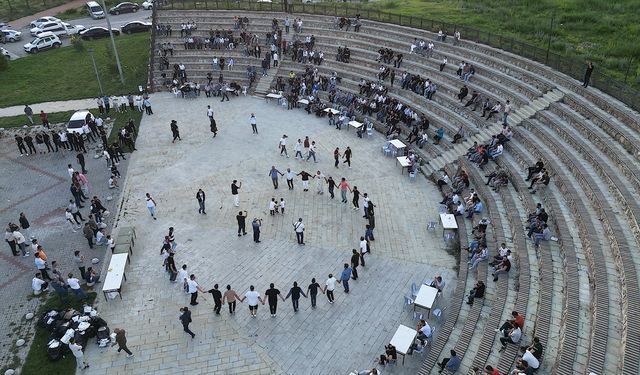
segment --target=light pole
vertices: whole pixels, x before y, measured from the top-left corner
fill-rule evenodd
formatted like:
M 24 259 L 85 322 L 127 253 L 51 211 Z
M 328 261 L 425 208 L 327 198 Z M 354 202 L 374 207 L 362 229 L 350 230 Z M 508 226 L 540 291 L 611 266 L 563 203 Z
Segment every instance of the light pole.
M 94 51 L 92 48 L 88 48 L 87 52 L 88 51 L 91 57 L 91 58 L 96 76 L 99 87 L 100 92 L 101 96 L 104 96 L 103 90 L 100 79 L 96 64 L 93 54 L 93 50 Z
M 116 46 L 114 37 L 111 28 L 108 11 L 106 7 L 105 0 L 102 0 L 102 4 L 109 33 L 116 61 L 117 68 L 118 70 L 121 83 L 124 84 L 125 81 Z
M 551 20 L 551 24 L 550 29 L 548 40 L 548 47 L 547 47 L 545 63 L 546 64 L 548 65 L 549 55 L 551 43 L 551 37 L 553 32 L 553 28 L 554 24 L 555 14 L 552 14 Z

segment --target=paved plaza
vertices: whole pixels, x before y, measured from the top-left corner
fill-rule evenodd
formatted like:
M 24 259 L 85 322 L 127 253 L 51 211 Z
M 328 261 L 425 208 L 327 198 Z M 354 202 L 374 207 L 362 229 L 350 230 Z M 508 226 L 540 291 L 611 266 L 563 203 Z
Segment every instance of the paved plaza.
M 447 252 L 441 231 L 426 231 L 426 221 L 436 220 L 439 194 L 422 176 L 412 183 L 391 158 L 385 158 L 379 150 L 384 139 L 378 134 L 360 140 L 352 129 L 340 131 L 301 109 L 288 111 L 276 105 L 251 97 L 234 98 L 222 104 L 216 98 L 185 100 L 163 93 L 152 96 L 154 115 L 144 117 L 137 143 L 138 151 L 130 158 L 123 189 L 123 209 L 115 215 L 119 225 L 135 225 L 138 236 L 121 299 L 105 301 L 100 292 L 96 307 L 111 328 L 126 328 L 129 348 L 136 354 L 130 360 L 122 353 L 89 345 L 86 355 L 94 374 L 204 373 L 215 374 L 346 374 L 352 369 L 371 367 L 400 324 L 415 326 L 411 309 L 403 310 L 403 296 L 409 293 L 410 285 L 441 274 L 448 285 L 437 305 L 445 310 L 455 282 L 454 258 Z M 309 299 L 302 299 L 299 313 L 294 313 L 289 301 L 279 303 L 277 318 L 270 318 L 267 306 L 260 306 L 257 319 L 250 318 L 246 300 L 232 317 L 224 305 L 221 316 L 214 315 L 211 294 L 199 295 L 200 304 L 192 309 L 195 340 L 183 332 L 178 318 L 178 309 L 190 301 L 179 285 L 170 283 L 163 269 L 159 251 L 169 226 L 176 227 L 176 265 L 186 264 L 205 289 L 230 284 L 242 296 L 252 284 L 262 295 L 272 281 L 285 294 L 296 280 L 305 290 L 313 276 L 323 286 L 329 272 L 337 276 L 364 232 L 363 212 L 330 197 L 325 186 L 325 195 L 316 195 L 314 180 L 306 193 L 297 177 L 294 191 L 287 190 L 285 178 L 280 178 L 280 189 L 274 190 L 267 172 L 273 164 L 280 170 L 321 172 L 338 180 L 343 176 L 376 204 L 375 241 L 365 267 L 358 268 L 360 279 L 350 282 L 351 291 L 348 295 L 336 287 L 336 304 L 330 305 L 323 294 L 319 296 L 317 309 L 311 309 Z M 6 153 L 3 162 L 15 170 L 2 189 L 11 191 L 11 202 L 32 196 L 29 201 L 49 219 L 36 220 L 49 237 L 49 258 L 65 257 L 63 270 L 72 269 L 71 254 L 62 216 L 53 214 L 63 206 L 65 196 L 67 156 L 44 156 L 34 162 L 39 169 L 23 167 L 24 159 L 15 160 L 13 153 Z M 250 234 L 239 239 L 230 185 L 234 178 L 242 182 L 240 209 L 248 211 L 249 218 L 264 218 L 260 245 L 253 242 Z M 13 281 L 10 287 L 3 284 L 2 296 L 21 304 L 29 291 L 33 260 L 16 259 L 23 267 L 4 270 Z M 293 143 L 306 135 L 318 144 L 318 163 L 294 160 Z M 332 154 L 336 146 L 343 150 L 348 146 L 353 150 L 352 169 L 343 164 L 334 169 Z M 423 358 L 419 353 L 387 372 L 415 374 Z M 268 201 L 273 197 L 286 200 L 286 215 L 268 216 Z M 291 223 L 300 216 L 305 220 L 305 246 L 297 245 Z M 144 192 L 150 192 L 158 204 L 156 222 L 150 218 L 144 200 Z M 213 106 L 219 130 L 218 137 L 212 139 L 205 105 Z M 195 194 L 199 187 L 207 193 L 207 215 L 199 215 Z M 291 158 L 280 157 L 277 145 L 282 133 L 289 136 L 288 148 Z M 15 204 L 5 202 L 2 213 L 5 221 L 18 219 Z M 177 119 L 182 139 L 172 144 L 169 122 Z M 86 242 L 79 232 L 73 236 L 73 245 L 88 253 Z M 252 135 L 249 123 L 250 112 L 256 113 L 259 135 Z M 89 160 L 88 168 L 96 167 L 105 160 Z M 47 179 L 47 184 L 33 184 L 32 178 Z M 10 181 L 20 181 L 21 189 L 12 189 Z M 49 185 L 55 185 L 50 192 L 36 193 Z M 16 313 L 17 319 L 27 308 L 23 307 Z

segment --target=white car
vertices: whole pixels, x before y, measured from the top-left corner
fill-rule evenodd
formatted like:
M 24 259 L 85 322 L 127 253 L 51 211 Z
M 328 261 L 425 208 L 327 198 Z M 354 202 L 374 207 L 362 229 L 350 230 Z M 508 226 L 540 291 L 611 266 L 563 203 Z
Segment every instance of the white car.
M 63 22 L 62 24 L 65 26 L 67 36 L 68 35 L 73 35 L 78 34 L 86 29 L 83 25 L 72 25 L 68 23 Z
M 85 29 L 85 27 L 81 25 L 72 25 L 68 23 L 62 22 L 52 22 L 41 25 L 41 27 L 37 27 L 30 30 L 31 33 L 34 37 L 44 32 L 51 32 L 56 35 L 60 36 L 77 34 Z
M 8 29 L 0 31 L 4 36 L 4 40 L 7 42 L 14 42 L 20 40 L 21 38 L 22 33 L 18 31 Z
M 35 37 L 31 42 L 24 45 L 25 52 L 30 53 L 34 53 L 51 48 L 58 48 L 62 45 L 60 39 L 56 35 L 51 32 L 44 32 Z
M 11 59 L 9 52 L 5 49 L 1 47 L 0 48 L 0 55 L 1 55 L 5 58 L 9 60 Z
M 42 24 L 44 23 L 53 22 L 62 22 L 61 20 L 55 17 L 49 16 L 45 16 L 47 17 L 42 17 L 38 19 L 31 22 L 30 24 L 31 28 L 38 27 Z
M 11 26 L 8 24 L 4 22 L 0 22 L 0 30 L 6 30 L 11 29 Z
M 153 8 L 153 4 L 154 0 L 145 0 L 141 5 L 141 7 L 145 10 L 152 10 Z
M 87 116 L 90 116 L 91 119 L 95 119 L 93 115 L 89 111 L 85 110 L 80 110 L 82 111 L 77 111 L 73 114 L 68 122 L 67 127 L 67 132 L 81 134 L 83 134 L 83 130 L 82 128 L 85 124 Z

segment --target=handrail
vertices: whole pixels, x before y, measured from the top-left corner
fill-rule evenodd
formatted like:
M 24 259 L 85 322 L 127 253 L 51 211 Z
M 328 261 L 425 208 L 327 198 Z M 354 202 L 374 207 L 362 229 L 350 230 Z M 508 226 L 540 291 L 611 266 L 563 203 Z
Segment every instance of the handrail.
M 161 8 L 165 9 L 192 10 L 232 10 L 265 11 L 314 14 L 353 17 L 358 13 L 365 19 L 412 27 L 434 32 L 441 29 L 451 34 L 456 31 L 460 31 L 464 40 L 483 44 L 509 52 L 546 65 L 579 81 L 583 79 L 586 64 L 582 61 L 572 57 L 564 56 L 516 39 L 484 31 L 463 25 L 418 17 L 401 15 L 368 8 L 335 3 L 294 3 L 290 0 L 264 2 L 241 0 L 167 0 Z M 640 112 L 640 91 L 597 70 L 591 76 L 590 85 L 599 89 L 624 103 L 635 110 Z M 154 6 L 153 20 L 156 16 Z

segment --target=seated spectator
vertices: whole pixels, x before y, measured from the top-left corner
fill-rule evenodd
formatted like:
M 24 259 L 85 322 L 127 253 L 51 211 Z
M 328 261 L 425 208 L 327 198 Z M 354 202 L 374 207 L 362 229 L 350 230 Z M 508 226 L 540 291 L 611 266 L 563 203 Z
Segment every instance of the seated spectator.
M 474 227 L 474 229 L 478 229 L 481 232 L 486 232 L 488 226 L 491 222 L 490 221 L 487 217 L 483 217 L 478 223 L 476 227 Z
M 443 138 L 444 136 L 444 129 L 445 128 L 441 127 L 436 131 L 436 133 L 434 136 L 434 145 L 438 145 Z
M 503 145 L 501 144 L 496 144 L 498 145 L 494 148 L 489 150 L 489 154 L 492 159 L 495 160 L 498 156 L 502 155 L 503 151 Z
M 43 291 L 47 291 L 48 287 L 48 283 L 42 279 L 42 277 L 41 273 L 36 273 L 34 278 L 32 280 L 32 287 L 34 294 L 34 295 L 38 295 L 42 293 Z
M 521 350 L 524 354 L 525 351 L 530 351 L 535 358 L 539 360 L 541 359 L 543 352 L 543 347 L 538 337 L 534 337 L 531 344 L 528 346 L 523 346 L 522 345 Z
M 461 201 L 460 201 L 457 206 L 454 213 L 453 212 L 454 216 L 463 216 L 465 213 L 465 207 L 463 202 Z
M 445 171 L 442 176 L 436 181 L 436 183 L 440 191 L 441 193 L 442 191 L 442 187 L 449 184 L 450 183 L 450 179 L 447 173 Z
M 469 293 L 467 300 L 467 304 L 472 305 L 475 298 L 483 298 L 486 288 L 486 286 L 482 280 L 478 280 L 475 284 L 473 288 Z
M 531 183 L 528 189 L 533 189 L 534 184 L 538 183 L 538 182 L 542 181 L 543 178 L 547 170 L 543 169 L 542 170 L 535 174 L 531 180 Z
M 540 367 L 540 363 L 538 359 L 528 350 L 526 350 L 521 359 L 517 361 L 517 365 L 516 366 L 522 365 L 522 368 L 525 370 L 525 374 L 527 368 L 531 368 L 535 371 L 536 370 Z M 528 365 L 524 365 L 525 362 Z
M 417 332 L 418 330 L 417 338 L 420 342 L 420 345 L 423 346 L 426 344 L 427 339 L 431 338 L 432 336 L 432 330 L 428 323 L 425 320 L 421 319 L 418 323 L 416 329 Z
M 527 234 L 527 238 L 532 238 L 533 233 L 537 233 L 541 234 L 543 230 L 543 225 L 542 221 L 537 218 L 534 218 L 529 226 L 529 230 Z
M 538 247 L 540 243 L 541 240 L 548 241 L 550 241 L 552 236 L 551 231 L 547 224 L 543 224 L 543 229 L 541 233 L 534 233 L 533 238 L 535 246 Z
M 494 256 L 494 262 L 489 263 L 491 266 L 495 266 L 501 262 L 503 258 L 508 256 L 511 254 L 511 250 L 507 248 L 505 243 L 501 243 L 500 247 L 498 249 L 498 254 Z
M 499 265 L 497 265 L 493 273 L 492 272 L 492 276 L 494 276 L 493 281 L 496 282 L 498 281 L 499 277 L 500 274 L 507 273 L 509 272 L 511 267 L 511 263 L 509 259 L 505 256 L 502 261 Z
M 455 144 L 460 140 L 464 138 L 464 130 L 463 126 L 460 126 L 460 127 L 454 135 L 453 138 L 452 143 Z
M 468 263 L 470 264 L 469 270 L 471 270 L 475 269 L 480 262 L 487 260 L 489 256 L 488 254 L 488 250 L 486 247 L 482 248 L 480 252 L 474 255 Z
M 550 182 L 550 177 L 547 171 L 545 170 L 541 178 L 537 180 L 533 181 L 534 183 L 535 181 L 536 188 L 531 191 L 531 194 L 535 194 L 539 188 L 547 186 Z
M 390 343 L 389 345 L 385 345 L 385 354 L 380 355 L 379 365 L 385 365 L 391 361 L 396 361 L 397 359 L 397 352 L 395 346 L 394 346 Z
M 520 314 L 516 311 L 512 311 L 511 318 L 507 319 L 500 328 L 495 331 L 497 332 L 501 332 L 505 338 L 507 335 L 508 331 L 515 327 L 524 328 L 524 316 Z
M 500 375 L 500 373 L 497 368 L 493 368 L 492 366 L 488 365 L 485 368 L 485 374 L 488 375 Z
M 543 163 L 542 159 L 538 159 L 538 160 L 534 166 L 528 168 L 528 175 L 525 181 L 530 181 L 531 177 L 542 171 L 544 167 L 544 163 Z
M 502 351 L 506 350 L 507 344 L 512 343 L 516 344 L 520 341 L 522 334 L 521 328 L 517 325 L 512 328 L 503 332 L 504 336 L 505 337 L 500 337 L 500 341 L 503 347 L 499 350 Z
M 428 285 L 434 288 L 438 289 L 439 292 L 443 292 L 442 291 L 446 284 L 442 277 L 439 275 L 435 277 L 434 277 L 430 284 Z
M 468 216 L 467 214 L 466 218 L 471 219 L 473 219 L 473 215 L 475 214 L 479 214 L 483 212 L 483 203 L 479 200 L 477 201 L 476 201 L 468 211 Z
M 100 228 L 96 234 L 96 245 L 102 245 L 106 244 L 106 237 L 105 230 Z
M 88 267 L 86 271 L 85 280 L 86 281 L 88 286 L 92 286 L 96 284 L 96 283 L 100 283 L 99 278 L 100 280 L 100 277 L 97 273 L 93 268 L 94 267 Z
M 370 370 L 354 370 L 355 374 L 360 375 L 378 375 L 379 373 L 377 369 L 375 368 L 374 368 Z
M 444 358 L 441 362 L 437 362 L 437 363 L 440 368 L 439 372 L 437 373 L 442 373 L 446 368 L 449 372 L 454 373 L 459 369 L 461 362 L 460 356 L 459 358 L 456 353 L 454 349 L 450 350 L 450 355 L 452 355 L 448 358 Z

